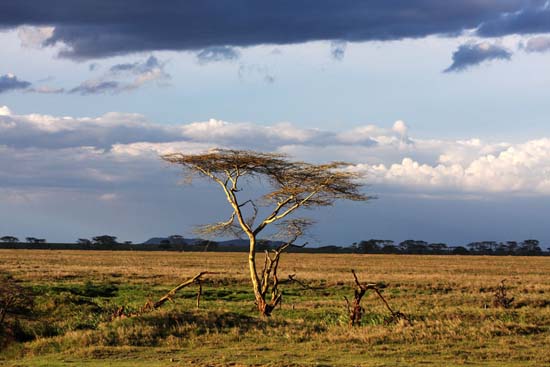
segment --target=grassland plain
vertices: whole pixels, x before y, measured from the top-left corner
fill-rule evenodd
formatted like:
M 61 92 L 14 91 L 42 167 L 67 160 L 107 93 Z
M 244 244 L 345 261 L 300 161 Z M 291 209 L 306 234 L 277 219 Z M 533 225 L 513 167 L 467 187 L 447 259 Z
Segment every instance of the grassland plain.
M 550 366 L 550 257 L 510 257 L 286 254 L 281 261 L 280 278 L 292 274 L 315 289 L 307 289 L 295 283 L 285 284 L 283 304 L 268 320 L 257 316 L 248 279 L 246 255 L 242 253 L 135 252 L 0 250 L 0 271 L 9 273 L 24 286 L 32 289 L 36 296 L 34 313 L 18 321 L 19 342 L 13 342 L 0 352 L 0 366 L 239 366 L 244 365 L 293 366 Z M 410 316 L 412 323 L 399 322 L 387 325 L 383 322 L 388 312 L 374 294 L 367 294 L 362 303 L 365 309 L 362 326 L 349 328 L 344 298 L 353 294 L 351 269 L 355 269 L 362 281 L 387 283 L 383 293 L 392 306 Z M 137 309 L 149 299 L 155 300 L 176 285 L 201 271 L 217 272 L 204 281 L 200 308 L 196 307 L 196 287 L 184 288 L 173 301 L 160 309 L 140 316 L 110 320 L 114 310 L 124 304 L 128 310 Z M 507 292 L 514 299 L 511 309 L 493 307 L 493 292 L 502 279 L 507 279 Z

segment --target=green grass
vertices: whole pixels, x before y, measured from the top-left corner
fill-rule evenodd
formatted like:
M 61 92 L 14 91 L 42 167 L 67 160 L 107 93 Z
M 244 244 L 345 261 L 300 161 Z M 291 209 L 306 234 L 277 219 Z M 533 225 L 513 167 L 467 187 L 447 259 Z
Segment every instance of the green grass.
M 0 366 L 240 366 L 257 365 L 282 366 L 550 366 L 547 350 L 550 343 L 550 258 L 437 257 L 429 256 L 287 255 L 281 264 L 281 274 L 296 273 L 299 279 L 319 289 L 305 289 L 295 283 L 284 285 L 283 305 L 268 320 L 257 316 L 246 274 L 246 262 L 241 254 L 152 254 L 118 253 L 114 262 L 111 253 L 94 252 L 93 258 L 78 251 L 48 252 L 0 251 L 0 271 L 8 271 L 37 294 L 33 315 L 17 317 L 18 336 L 0 352 Z M 367 294 L 362 303 L 365 310 L 361 326 L 349 328 L 344 296 L 353 297 L 351 267 L 357 270 L 361 280 L 388 283 L 383 293 L 392 306 L 408 315 L 413 323 L 400 322 L 385 324 L 389 312 L 374 294 Z M 156 300 L 181 281 L 194 275 L 199 269 L 221 273 L 210 277 L 204 282 L 200 308 L 196 307 L 196 285 L 183 289 L 174 300 L 158 310 L 135 317 L 112 319 L 113 312 L 123 304 L 129 312 L 137 310 L 148 300 Z M 502 278 L 507 278 L 508 293 L 515 298 L 511 309 L 494 308 L 492 304 L 494 290 Z

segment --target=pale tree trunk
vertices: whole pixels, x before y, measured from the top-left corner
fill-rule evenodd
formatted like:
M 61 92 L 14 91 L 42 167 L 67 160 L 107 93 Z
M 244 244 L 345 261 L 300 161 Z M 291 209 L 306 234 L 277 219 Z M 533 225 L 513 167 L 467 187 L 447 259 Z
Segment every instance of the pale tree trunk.
M 265 301 L 265 297 L 262 293 L 262 285 L 258 276 L 255 260 L 256 246 L 256 240 L 254 235 L 250 233 L 249 238 L 249 256 L 248 258 L 250 275 L 254 293 L 256 304 L 259 311 L 263 316 L 268 316 L 271 312 L 270 308 Z

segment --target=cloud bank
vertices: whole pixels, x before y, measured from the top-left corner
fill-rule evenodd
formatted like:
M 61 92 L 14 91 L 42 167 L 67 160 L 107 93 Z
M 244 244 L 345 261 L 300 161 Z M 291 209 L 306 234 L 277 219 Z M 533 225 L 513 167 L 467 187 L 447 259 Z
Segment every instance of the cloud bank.
M 195 153 L 218 147 L 284 152 L 295 158 L 313 161 L 345 160 L 351 163 L 349 169 L 364 174 L 366 182 L 377 192 L 392 191 L 428 194 L 465 194 L 550 195 L 550 139 L 544 138 L 519 143 L 487 142 L 478 139 L 458 140 L 417 139 L 411 136 L 407 125 L 401 120 L 389 128 L 367 125 L 340 132 L 300 128 L 287 122 L 268 126 L 251 123 L 231 123 L 219 120 L 167 125 L 155 124 L 136 114 L 111 113 L 94 118 L 57 117 L 37 114 L 17 115 L 6 107 L 0 107 L 0 188 L 13 189 L 24 187 L 52 187 L 79 190 L 110 190 L 114 187 L 147 187 L 152 191 L 156 185 L 174 183 L 172 178 L 166 178 L 166 166 L 158 159 L 159 154 L 178 152 Z
M 244 47 L 265 44 L 293 44 L 321 40 L 352 42 L 397 40 L 438 35 L 456 36 L 467 30 L 481 37 L 495 37 L 513 34 L 536 34 L 550 31 L 549 11 L 545 0 L 466 0 L 458 2 L 443 2 L 439 0 L 358 1 L 350 0 L 280 0 L 276 1 L 236 0 L 232 1 L 200 0 L 179 1 L 171 0 L 154 3 L 148 0 L 122 0 L 113 5 L 109 0 L 79 1 L 77 7 L 72 0 L 58 0 L 37 2 L 32 0 L 5 0 L 0 3 L 0 28 L 15 28 L 20 26 L 53 27 L 51 35 L 46 31 L 36 32 L 26 29 L 22 36 L 30 45 L 40 41 L 43 45 L 62 45 L 61 56 L 78 59 L 87 59 L 154 50 L 187 50 L 196 51 L 213 47 Z

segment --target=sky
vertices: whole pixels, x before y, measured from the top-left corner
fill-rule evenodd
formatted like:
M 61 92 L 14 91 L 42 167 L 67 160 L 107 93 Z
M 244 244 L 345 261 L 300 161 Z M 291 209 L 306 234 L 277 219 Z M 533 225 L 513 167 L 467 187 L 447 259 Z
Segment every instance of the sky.
M 183 186 L 181 172 L 158 157 L 163 154 L 175 152 L 197 154 L 216 147 L 285 153 L 291 158 L 317 163 L 338 160 L 349 162 L 348 169 L 361 175 L 367 193 L 377 198 L 366 203 L 339 203 L 333 207 L 304 212 L 316 219 L 311 242 L 318 245 L 345 245 L 371 238 L 396 240 L 414 239 L 458 245 L 481 240 L 507 240 L 540 239 L 544 247 L 550 246 L 550 232 L 547 217 L 550 200 L 550 4 L 544 0 L 467 0 L 449 3 L 438 0 L 357 1 L 353 0 L 201 1 L 99 0 L 3 0 L 0 4 L 0 198 L 0 235 L 45 238 L 50 241 L 69 242 L 102 234 L 116 235 L 120 240 L 143 241 L 151 237 L 178 234 L 194 238 L 193 226 L 226 218 L 230 210 L 221 192 L 206 180 Z

